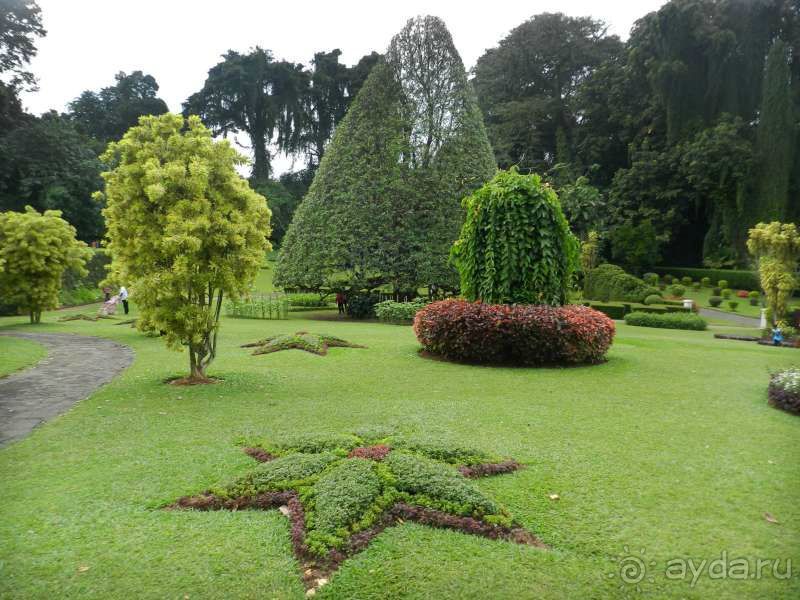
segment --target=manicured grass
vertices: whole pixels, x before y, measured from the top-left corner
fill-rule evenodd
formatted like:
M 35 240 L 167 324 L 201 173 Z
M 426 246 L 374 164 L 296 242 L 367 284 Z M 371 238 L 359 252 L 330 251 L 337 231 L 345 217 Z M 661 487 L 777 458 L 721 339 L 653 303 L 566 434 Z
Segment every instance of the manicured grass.
M 0 377 L 4 377 L 15 371 L 25 368 L 34 364 L 46 356 L 47 352 L 45 348 L 40 344 L 29 340 L 4 336 L 0 336 Z
M 162 342 L 110 321 L 56 323 L 52 313 L 35 329 L 14 318 L 0 319 L 0 328 L 81 333 L 110 337 L 135 349 L 136 361 L 121 377 L 26 439 L 0 451 L 3 503 L 0 512 L 0 596 L 11 598 L 305 598 L 290 544 L 288 521 L 277 512 L 167 512 L 158 507 L 247 471 L 253 463 L 234 443 L 242 435 L 322 430 L 344 432 L 363 426 L 389 426 L 405 433 L 424 433 L 522 461 L 526 469 L 476 483 L 552 549 L 542 550 L 409 524 L 387 530 L 363 553 L 346 562 L 315 598 L 603 598 L 633 595 L 635 588 L 620 589 L 618 556 L 642 550 L 653 580 L 644 579 L 641 588 L 658 598 L 791 598 L 800 595 L 799 579 L 711 580 L 705 571 L 696 583 L 666 580 L 663 569 L 670 558 L 716 559 L 721 556 L 778 559 L 800 565 L 800 469 L 800 419 L 769 407 L 765 401 L 769 372 L 798 363 L 797 351 L 715 339 L 712 332 L 657 330 L 621 326 L 606 365 L 562 370 L 474 367 L 420 358 L 411 328 L 378 324 L 313 320 L 313 313 L 293 314 L 288 321 L 223 320 L 218 358 L 210 371 L 225 382 L 201 387 L 171 387 L 162 380 L 187 372 L 187 356 L 166 350 Z M 295 350 L 254 357 L 238 345 L 263 337 L 300 330 L 331 334 L 365 346 L 369 349 L 332 349 L 324 358 Z

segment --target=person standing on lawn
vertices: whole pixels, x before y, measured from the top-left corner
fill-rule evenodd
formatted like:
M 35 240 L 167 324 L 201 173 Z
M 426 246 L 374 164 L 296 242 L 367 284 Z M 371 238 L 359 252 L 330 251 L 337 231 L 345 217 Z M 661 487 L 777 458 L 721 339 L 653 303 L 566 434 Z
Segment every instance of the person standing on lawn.
M 336 301 L 338 309 L 338 314 L 344 314 L 346 306 L 346 297 L 344 293 L 340 291 L 336 293 Z
M 123 305 L 124 310 L 124 314 L 129 314 L 128 292 L 125 286 L 121 286 L 118 296 L 121 301 Z
M 781 330 L 779 326 L 775 325 L 772 330 L 772 338 L 774 346 L 781 346 L 783 341 L 783 335 Z

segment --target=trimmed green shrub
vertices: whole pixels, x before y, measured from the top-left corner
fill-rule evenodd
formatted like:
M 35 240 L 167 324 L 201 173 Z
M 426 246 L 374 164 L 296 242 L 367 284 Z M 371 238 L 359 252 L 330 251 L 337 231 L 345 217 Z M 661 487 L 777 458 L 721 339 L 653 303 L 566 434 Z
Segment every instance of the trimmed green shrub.
M 693 290 L 700 290 L 701 286 L 701 283 L 699 282 L 693 282 L 692 285 Z
M 686 291 L 683 285 L 674 284 L 669 287 L 667 291 L 669 295 L 677 297 L 683 297 Z
M 710 287 L 711 285 L 711 281 L 710 277 L 706 276 L 705 276 L 701 278 L 701 283 L 703 287 Z
M 642 280 L 649 285 L 654 286 L 658 286 L 659 282 L 659 275 L 656 273 L 646 273 L 642 276 Z
M 288 295 L 289 309 L 290 310 L 295 307 L 308 308 L 317 308 L 326 307 L 328 303 L 327 300 L 322 298 L 319 294 L 311 293 L 293 293 Z
M 717 284 L 718 286 L 719 287 L 723 289 L 731 287 L 729 285 L 729 284 L 728 280 L 722 279 L 720 279 Z
M 709 298 L 709 305 L 713 307 L 718 307 L 722 304 L 723 298 L 719 296 L 715 295 Z
M 363 319 L 375 317 L 374 306 L 380 302 L 380 297 L 375 294 L 356 294 L 348 298 L 347 309 L 347 314 L 353 318 Z
M 715 282 L 721 279 L 729 282 L 729 287 L 745 289 L 757 289 L 759 286 L 759 280 L 758 273 L 754 271 L 744 270 L 713 269 L 697 268 L 658 267 L 655 269 L 661 273 L 668 273 L 674 276 L 680 277 L 687 276 L 697 279 L 708 277 L 711 282 Z
M 648 296 L 644 299 L 644 304 L 648 305 L 661 303 L 664 300 L 661 296 L 653 294 Z
M 604 264 L 586 273 L 584 281 L 584 294 L 587 298 L 604 302 L 611 301 L 642 302 L 648 295 L 659 295 L 659 290 L 652 286 L 647 285 L 644 281 L 626 273 L 622 268 L 611 264 Z
M 322 533 L 335 533 L 337 529 L 345 527 L 356 521 L 377 498 L 381 492 L 381 480 L 375 472 L 375 462 L 358 458 L 353 458 L 344 461 L 322 475 L 315 486 L 314 493 L 315 520 L 314 527 Z
M 731 298 L 733 291 L 729 288 L 723 288 L 721 294 L 722 297 L 727 300 Z
M 738 306 L 739 302 L 735 300 L 729 300 L 727 303 L 728 307 L 733 311 L 737 311 L 736 310 Z
M 427 300 L 422 298 L 418 298 L 410 302 L 397 302 L 389 300 L 378 303 L 374 306 L 374 312 L 376 317 L 383 322 L 396 323 L 409 323 L 413 322 L 414 317 L 419 310 L 428 304 Z
M 468 481 L 455 470 L 434 460 L 397 451 L 390 454 L 384 461 L 395 476 L 397 489 L 412 494 L 438 499 L 446 504 L 435 508 L 445 508 L 452 513 L 479 517 L 485 514 L 493 514 L 499 511 L 498 505 L 484 495 L 475 485 Z
M 688 276 L 685 276 L 681 278 L 681 280 L 682 284 L 686 287 L 690 286 L 693 282 L 692 278 Z
M 564 216 L 556 194 L 550 186 L 544 184 L 539 175 L 522 175 L 513 167 L 507 171 L 499 171 L 491 180 L 465 199 L 466 219 L 459 238 L 453 246 L 452 256 L 460 274 L 461 293 L 467 300 L 498 304 L 508 303 L 562 305 L 567 302 L 568 291 L 578 266 L 579 245 Z
M 610 318 L 619 320 L 623 319 L 627 311 L 624 305 L 597 304 L 593 303 L 586 303 L 587 306 L 604 314 Z
M 698 315 L 692 314 L 671 313 L 667 314 L 657 314 L 641 312 L 637 311 L 629 314 L 625 318 L 626 324 L 634 326 L 673 329 L 698 330 L 705 330 L 707 326 L 707 321 Z
M 712 296 L 721 296 L 722 292 L 722 288 L 718 287 L 714 287 L 713 289 L 712 287 Z
M 758 305 L 760 301 L 760 293 L 757 291 L 751 291 L 748 295 L 750 305 L 753 306 L 758 306 Z
M 668 273 L 664 275 L 663 279 L 666 284 L 669 285 L 672 283 L 673 277 L 671 274 Z

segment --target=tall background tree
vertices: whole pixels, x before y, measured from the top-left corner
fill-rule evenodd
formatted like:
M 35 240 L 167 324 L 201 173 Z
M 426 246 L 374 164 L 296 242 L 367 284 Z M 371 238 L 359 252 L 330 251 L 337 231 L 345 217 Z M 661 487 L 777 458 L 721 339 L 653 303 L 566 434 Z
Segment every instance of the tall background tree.
M 452 40 L 442 21 L 433 17 L 412 19 L 390 44 L 385 60 L 376 65 L 332 138 L 309 191 L 297 211 L 282 245 L 275 280 L 288 286 L 310 288 L 333 287 L 359 290 L 389 284 L 397 292 L 415 293 L 420 285 L 458 286 L 455 270 L 448 263 L 449 247 L 456 238 L 464 217 L 459 201 L 493 175 L 495 164 L 477 103 Z
M 120 72 L 115 75 L 115 84 L 104 88 L 97 92 L 86 90 L 69 104 L 67 115 L 79 131 L 95 140 L 102 152 L 109 141 L 118 141 L 130 127 L 137 125 L 139 117 L 145 115 L 160 115 L 169 111 L 165 102 L 157 96 L 159 87 L 154 77 L 138 70 L 128 74 Z

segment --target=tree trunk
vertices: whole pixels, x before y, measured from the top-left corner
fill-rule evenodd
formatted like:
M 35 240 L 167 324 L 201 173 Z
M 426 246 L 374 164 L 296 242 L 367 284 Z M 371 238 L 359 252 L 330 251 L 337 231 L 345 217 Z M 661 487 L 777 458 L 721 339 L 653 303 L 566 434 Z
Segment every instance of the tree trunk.
M 263 135 L 251 135 L 251 141 L 253 146 L 254 156 L 254 162 L 252 174 L 253 181 L 263 181 L 268 179 L 271 171 L 270 158 L 266 146 L 266 142 Z

